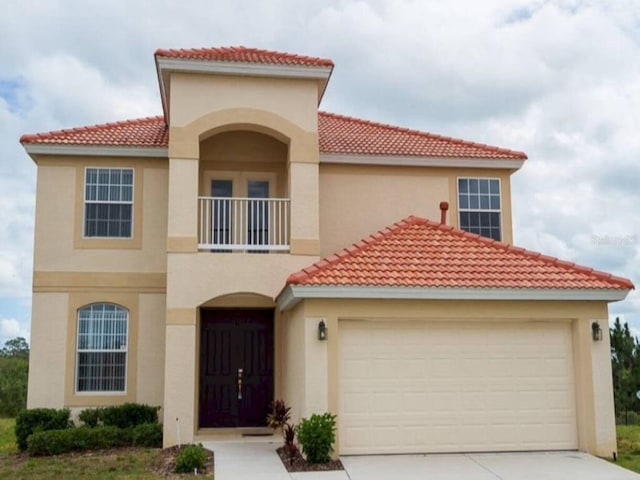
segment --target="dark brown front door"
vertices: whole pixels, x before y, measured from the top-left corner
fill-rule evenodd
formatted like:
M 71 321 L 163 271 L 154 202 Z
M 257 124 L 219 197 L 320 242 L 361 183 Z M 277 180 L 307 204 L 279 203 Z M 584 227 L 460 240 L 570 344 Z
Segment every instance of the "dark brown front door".
M 273 310 L 258 310 L 222 309 L 208 310 L 202 309 L 201 314 L 199 426 L 202 428 L 213 427 L 246 427 L 265 426 L 269 406 L 273 398 Z

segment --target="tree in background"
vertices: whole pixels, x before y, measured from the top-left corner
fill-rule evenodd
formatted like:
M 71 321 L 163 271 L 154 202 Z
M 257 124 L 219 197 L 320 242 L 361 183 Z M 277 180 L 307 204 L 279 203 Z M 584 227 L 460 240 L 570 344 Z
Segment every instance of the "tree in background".
M 26 340 L 22 337 L 16 337 L 16 338 L 9 340 L 5 342 L 5 346 L 0 350 L 0 357 L 11 358 L 29 358 L 29 346 Z
M 632 337 L 627 323 L 621 324 L 620 319 L 616 318 L 613 326 L 610 330 L 611 354 L 614 396 L 616 416 L 619 422 L 629 423 L 629 412 L 637 413 L 640 409 L 640 400 L 636 397 L 636 393 L 640 388 L 640 346 L 637 339 Z
M 25 339 L 20 336 L 14 339 L 8 340 L 0 351 L 0 417 L 13 417 L 22 409 L 26 408 L 29 355 L 29 347 Z

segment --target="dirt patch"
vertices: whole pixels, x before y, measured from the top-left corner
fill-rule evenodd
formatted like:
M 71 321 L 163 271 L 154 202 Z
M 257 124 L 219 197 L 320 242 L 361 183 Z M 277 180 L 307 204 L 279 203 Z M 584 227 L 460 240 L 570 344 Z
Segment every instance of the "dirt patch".
M 307 462 L 297 449 L 293 455 L 290 455 L 285 447 L 280 447 L 276 451 L 288 472 L 303 472 L 324 471 L 345 470 L 340 460 L 331 460 L 330 462 L 321 464 L 312 464 Z

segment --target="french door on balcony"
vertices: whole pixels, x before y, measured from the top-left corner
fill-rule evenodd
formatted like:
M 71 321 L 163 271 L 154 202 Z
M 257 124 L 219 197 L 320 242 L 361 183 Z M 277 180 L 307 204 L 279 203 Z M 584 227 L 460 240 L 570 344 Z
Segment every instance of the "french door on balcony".
M 269 243 L 269 219 L 268 204 L 269 192 L 269 182 L 265 181 L 249 181 L 247 187 L 248 192 L 247 217 L 247 237 L 249 245 L 265 245 Z
M 266 245 L 270 243 L 269 229 L 270 221 L 269 182 L 261 180 L 248 180 L 246 187 L 247 197 L 243 199 L 233 199 L 233 180 L 211 180 L 211 187 L 212 204 L 211 209 L 211 240 L 213 244 L 222 246 L 229 245 L 245 244 L 248 250 L 255 252 L 265 252 L 267 251 L 250 247 L 258 245 Z M 215 251 L 230 251 L 222 248 Z
M 220 245 L 227 245 L 231 243 L 231 200 L 233 193 L 233 184 L 231 180 L 212 180 L 211 185 L 211 194 L 214 198 L 212 208 L 212 243 Z

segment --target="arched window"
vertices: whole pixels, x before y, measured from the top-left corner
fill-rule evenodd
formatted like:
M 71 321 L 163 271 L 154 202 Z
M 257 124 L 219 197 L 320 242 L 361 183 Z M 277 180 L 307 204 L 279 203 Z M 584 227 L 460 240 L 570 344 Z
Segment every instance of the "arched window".
M 78 312 L 77 335 L 76 392 L 126 392 L 126 376 L 129 314 L 127 310 L 114 304 L 104 303 L 97 303 L 81 308 Z

